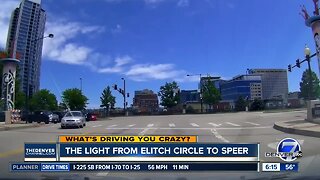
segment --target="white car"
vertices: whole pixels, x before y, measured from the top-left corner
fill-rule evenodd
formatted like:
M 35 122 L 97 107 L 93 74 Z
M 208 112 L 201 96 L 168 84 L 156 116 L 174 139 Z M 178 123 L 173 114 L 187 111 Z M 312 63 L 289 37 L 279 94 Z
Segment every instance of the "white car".
M 86 121 L 84 116 L 81 111 L 70 111 L 65 114 L 66 115 L 62 118 L 61 123 L 61 127 L 62 129 L 68 127 L 75 127 L 82 128 L 86 125 Z

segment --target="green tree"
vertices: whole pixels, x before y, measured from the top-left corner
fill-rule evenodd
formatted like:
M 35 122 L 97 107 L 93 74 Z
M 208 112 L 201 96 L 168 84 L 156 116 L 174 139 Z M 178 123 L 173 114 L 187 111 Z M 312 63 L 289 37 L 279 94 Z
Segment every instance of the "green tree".
M 33 95 L 30 101 L 30 110 L 36 111 L 37 110 L 56 110 L 57 108 L 57 103 L 56 96 L 48 90 L 47 89 L 43 89 L 33 94 Z
M 238 111 L 245 111 L 246 110 L 246 106 L 247 104 L 245 100 L 242 96 L 241 97 L 240 95 L 235 103 L 235 110 Z
M 310 79 L 309 71 L 307 68 L 303 73 L 302 78 L 300 84 L 301 97 L 303 97 L 305 99 L 309 99 L 309 95 L 310 85 L 309 81 Z M 312 86 L 311 93 L 311 97 L 318 98 L 320 95 L 320 86 L 319 84 L 320 82 L 315 72 L 312 71 L 311 75 L 312 79 Z
M 83 95 L 80 89 L 76 88 L 71 88 L 73 89 L 66 89 L 62 94 L 62 101 L 64 105 L 65 105 L 67 109 L 74 110 L 81 110 L 85 109 L 85 108 L 88 103 L 87 104 L 88 98 L 84 95 Z
M 219 90 L 216 88 L 215 87 L 212 81 L 210 79 L 212 78 L 208 78 L 208 81 L 206 83 L 202 84 L 202 94 L 204 103 L 209 104 L 210 107 L 215 104 L 218 103 L 221 98 L 221 96 Z
M 158 96 L 160 96 L 161 102 L 160 104 L 165 107 L 171 108 L 175 106 L 179 103 L 179 88 L 178 84 L 174 81 L 170 83 L 166 82 L 166 84 L 160 87 L 160 91 L 158 92 Z
M 258 99 L 253 99 L 255 100 L 251 103 L 250 110 L 252 111 L 263 110 L 264 108 L 264 102 L 263 101 Z
M 107 111 L 108 117 L 109 115 L 109 111 L 110 107 L 113 108 L 115 104 L 116 103 L 115 98 L 112 94 L 110 87 L 111 86 L 106 86 L 108 87 L 104 89 L 102 93 L 102 96 L 100 97 L 101 103 L 100 107 L 104 107 Z
M 25 108 L 26 102 L 26 97 L 25 93 L 20 90 L 20 80 L 18 76 L 18 71 L 19 71 L 17 67 L 16 77 L 15 84 L 15 109 L 21 109 Z

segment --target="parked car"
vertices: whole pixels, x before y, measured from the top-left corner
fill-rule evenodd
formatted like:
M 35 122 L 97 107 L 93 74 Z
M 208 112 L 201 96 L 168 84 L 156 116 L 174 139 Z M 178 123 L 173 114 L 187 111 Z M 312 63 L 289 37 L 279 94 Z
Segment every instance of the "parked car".
M 60 111 L 54 111 L 53 113 L 57 115 L 58 115 L 59 119 L 58 123 L 59 122 L 61 122 L 61 119 L 64 117 L 65 113 Z
M 93 113 L 87 113 L 86 116 L 86 121 L 96 121 L 97 119 L 97 115 Z
M 55 123 L 56 123 L 60 120 L 59 119 L 58 115 L 51 113 L 53 112 L 47 111 L 36 111 L 32 114 L 28 114 L 27 116 L 27 120 L 29 123 L 36 122 L 41 123 L 39 122 L 44 122 L 45 124 L 49 124 L 50 122 Z
M 81 111 L 70 111 L 65 114 L 66 115 L 62 118 L 61 123 L 61 127 L 62 129 L 68 127 L 73 127 L 84 128 L 82 127 L 86 126 L 86 121 L 84 116 Z

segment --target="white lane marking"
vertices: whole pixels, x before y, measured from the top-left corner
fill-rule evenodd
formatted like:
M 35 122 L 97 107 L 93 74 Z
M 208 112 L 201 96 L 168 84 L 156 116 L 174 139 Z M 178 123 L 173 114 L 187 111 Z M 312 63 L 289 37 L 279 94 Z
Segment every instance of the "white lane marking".
M 251 122 L 245 122 L 245 123 L 257 126 L 261 125 L 256 123 Z
M 137 124 L 132 124 L 127 126 L 132 127 L 136 125 Z
M 215 130 L 217 129 L 211 129 L 211 131 L 215 137 L 222 141 L 226 143 L 228 143 L 230 142 L 226 139 Z
M 280 138 L 278 142 L 273 142 L 268 144 L 268 147 L 275 150 L 277 149 L 278 144 L 281 140 Z M 298 143 L 299 141 L 300 146 L 302 146 L 304 142 L 305 141 L 301 139 L 297 139 Z
M 211 123 L 207 123 L 215 127 L 217 127 L 221 126 L 221 124 L 217 124 L 210 122 Z
M 233 126 L 240 126 L 240 125 L 229 122 L 227 122 L 225 123 Z
M 137 135 L 142 136 L 149 130 L 149 129 L 150 128 L 146 128 Z
M 109 172 L 100 172 L 95 175 L 97 176 L 101 176 L 102 177 L 107 176 Z
M 148 124 L 147 127 L 153 127 L 155 125 L 153 124 Z
M 170 127 L 175 127 L 175 124 L 174 123 L 170 123 L 169 126 Z
M 92 126 L 93 128 L 97 127 L 101 127 L 103 125 L 96 125 Z
M 257 127 L 232 127 L 226 128 L 228 127 L 222 128 L 223 127 L 219 128 L 214 128 L 217 130 L 233 130 L 250 129 L 269 129 L 274 127 L 272 126 L 261 126 Z M 147 128 L 149 129 L 158 130 L 156 129 L 165 130 L 175 129 L 184 130 L 209 130 L 213 128 L 176 128 L 178 127 L 174 128 L 168 127 L 169 128 L 163 127 L 155 128 L 155 127 L 153 128 Z M 133 129 L 139 130 L 144 129 L 146 128 L 104 128 L 107 129 L 131 129 L 135 130 Z
M 189 124 L 195 127 L 199 127 L 199 125 L 195 123 L 191 123 Z
M 110 125 L 107 127 L 115 127 L 119 125 L 116 124 L 114 125 Z

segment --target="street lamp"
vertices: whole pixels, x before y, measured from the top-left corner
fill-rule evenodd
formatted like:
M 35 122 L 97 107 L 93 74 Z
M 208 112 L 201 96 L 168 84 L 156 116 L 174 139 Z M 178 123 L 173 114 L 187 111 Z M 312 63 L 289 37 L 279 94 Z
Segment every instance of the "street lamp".
M 80 76 L 80 90 L 82 93 L 82 78 Z
M 200 91 L 200 105 L 201 113 L 203 113 L 203 93 L 202 86 L 202 82 L 201 77 L 202 79 L 202 74 L 191 74 L 193 75 L 187 74 L 188 77 L 193 76 L 199 76 L 200 80 L 200 89 L 199 87 Z
M 305 53 L 306 60 L 308 63 L 309 79 L 309 100 L 312 100 L 313 99 L 312 90 L 313 87 L 312 82 L 312 74 L 310 60 L 311 60 L 310 56 L 311 52 L 309 48 L 308 49 L 307 45 L 305 45 L 304 53 Z
M 29 105 L 30 89 L 30 75 L 28 75 L 27 78 L 27 86 L 26 101 L 26 109 L 29 110 Z M 36 43 L 40 40 L 47 38 L 53 38 L 54 36 L 55 35 L 51 33 L 49 34 L 46 36 L 45 36 L 31 40 L 30 42 L 36 42 Z M 30 61 L 29 62 L 30 64 Z

